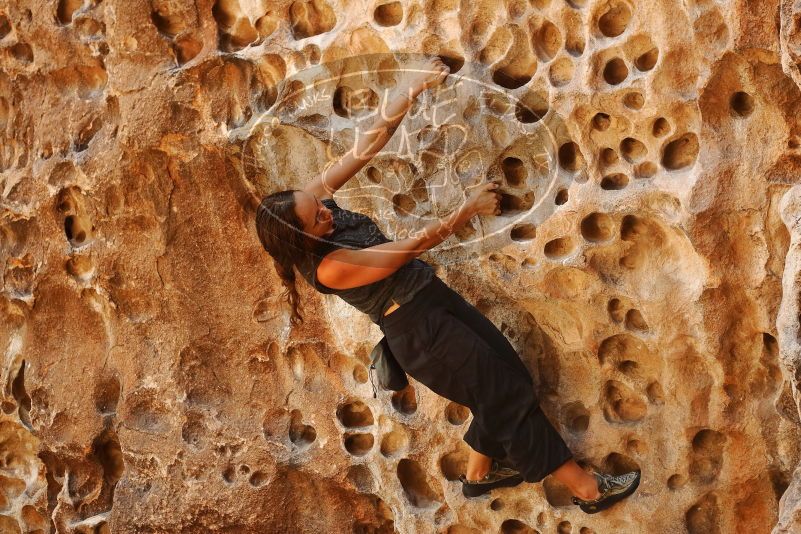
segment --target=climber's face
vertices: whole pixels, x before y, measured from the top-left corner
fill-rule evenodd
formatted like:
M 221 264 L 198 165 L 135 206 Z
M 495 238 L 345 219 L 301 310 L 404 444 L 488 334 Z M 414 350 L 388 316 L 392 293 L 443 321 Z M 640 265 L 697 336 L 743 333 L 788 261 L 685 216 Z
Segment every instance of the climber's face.
M 331 234 L 333 231 L 334 223 L 331 210 L 325 207 L 319 199 L 314 195 L 304 191 L 297 191 L 294 193 L 295 201 L 295 212 L 303 223 L 305 232 L 314 236 L 321 237 Z

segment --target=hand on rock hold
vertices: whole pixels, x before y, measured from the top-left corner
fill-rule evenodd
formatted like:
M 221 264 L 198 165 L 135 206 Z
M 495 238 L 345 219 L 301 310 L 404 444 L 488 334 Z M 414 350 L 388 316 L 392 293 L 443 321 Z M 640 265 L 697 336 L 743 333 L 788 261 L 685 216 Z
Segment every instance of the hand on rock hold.
M 497 215 L 501 214 L 500 203 L 501 194 L 497 191 L 500 186 L 498 182 L 494 181 L 477 185 L 467 188 L 474 190 L 466 202 L 476 214 L 483 215 Z
M 432 57 L 410 67 L 411 71 L 410 76 L 409 85 L 416 95 L 427 89 L 441 84 L 450 72 L 450 68 L 441 61 L 440 57 Z

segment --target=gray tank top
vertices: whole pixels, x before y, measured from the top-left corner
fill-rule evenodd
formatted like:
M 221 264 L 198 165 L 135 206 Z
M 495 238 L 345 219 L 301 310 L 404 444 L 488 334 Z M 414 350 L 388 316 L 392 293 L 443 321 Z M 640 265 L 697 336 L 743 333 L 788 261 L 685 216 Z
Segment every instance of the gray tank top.
M 394 302 L 402 305 L 410 301 L 417 292 L 435 277 L 434 269 L 427 263 L 417 258 L 412 259 L 388 277 L 366 285 L 347 289 L 336 289 L 327 287 L 317 280 L 317 268 L 325 255 L 340 248 L 360 249 L 391 241 L 381 231 L 371 218 L 363 214 L 340 208 L 333 199 L 322 199 L 321 202 L 332 211 L 334 226 L 332 234 L 319 239 L 313 254 L 307 260 L 296 265 L 303 277 L 318 291 L 325 294 L 335 294 L 352 306 L 367 314 L 374 323 L 378 324 L 381 316 Z

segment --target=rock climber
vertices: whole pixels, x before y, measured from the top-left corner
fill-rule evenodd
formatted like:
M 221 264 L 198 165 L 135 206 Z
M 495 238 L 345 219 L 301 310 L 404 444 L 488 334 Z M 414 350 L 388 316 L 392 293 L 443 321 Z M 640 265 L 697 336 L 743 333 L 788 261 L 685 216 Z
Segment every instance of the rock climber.
M 302 322 L 294 268 L 320 293 L 334 294 L 370 317 L 382 330 L 393 355 L 406 373 L 441 396 L 468 407 L 474 416 L 463 438 L 470 448 L 465 474 L 459 475 L 465 497 L 478 497 L 494 488 L 515 486 L 524 481 L 534 483 L 550 474 L 573 493 L 573 503 L 589 514 L 601 511 L 633 493 L 641 480 L 639 470 L 613 476 L 583 469 L 541 409 L 529 373 L 513 346 L 488 318 L 435 275 L 432 266 L 416 257 L 432 248 L 463 227 L 474 215 L 500 215 L 498 183 L 477 184 L 461 206 L 449 215 L 429 223 L 414 237 L 393 241 L 387 239 L 370 217 L 338 207 L 332 196 L 384 146 L 420 92 L 441 84 L 450 70 L 439 58 L 429 59 L 392 95 L 366 134 L 358 138 L 354 148 L 299 190 L 285 190 L 265 196 L 256 210 L 256 225 L 259 241 L 272 258 L 292 310 L 292 325 Z

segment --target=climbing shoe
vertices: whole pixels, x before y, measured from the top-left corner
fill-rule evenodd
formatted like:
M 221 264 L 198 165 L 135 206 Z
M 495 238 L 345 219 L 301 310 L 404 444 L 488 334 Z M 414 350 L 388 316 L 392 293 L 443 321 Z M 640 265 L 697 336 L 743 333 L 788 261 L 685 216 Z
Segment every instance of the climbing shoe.
M 614 476 L 595 472 L 593 473 L 598 482 L 598 488 L 601 494 L 599 498 L 592 500 L 583 500 L 576 497 L 572 498 L 573 503 L 580 506 L 581 510 L 589 514 L 596 513 L 610 507 L 615 503 L 625 498 L 633 493 L 639 485 L 640 479 L 640 471 L 634 471 L 617 476 Z
M 462 492 L 465 497 L 476 497 L 486 493 L 495 488 L 502 487 L 510 487 L 518 485 L 523 482 L 523 477 L 519 472 L 509 467 L 502 465 L 498 460 L 493 460 L 490 471 L 480 480 L 472 481 L 467 480 L 464 474 L 459 475 L 459 479 L 462 483 Z

